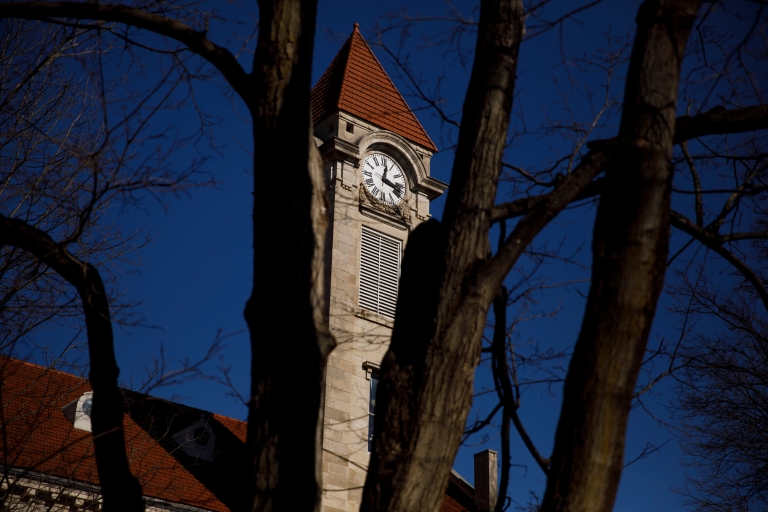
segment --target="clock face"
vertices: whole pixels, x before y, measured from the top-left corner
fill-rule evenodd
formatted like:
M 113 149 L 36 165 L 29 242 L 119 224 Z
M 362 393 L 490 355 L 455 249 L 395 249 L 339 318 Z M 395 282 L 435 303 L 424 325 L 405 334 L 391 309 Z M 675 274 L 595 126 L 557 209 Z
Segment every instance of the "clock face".
M 375 199 L 386 204 L 398 204 L 403 198 L 405 194 L 405 179 L 402 171 L 395 161 L 389 157 L 380 153 L 374 153 L 365 158 L 362 169 L 363 177 L 363 182 L 368 190 Z

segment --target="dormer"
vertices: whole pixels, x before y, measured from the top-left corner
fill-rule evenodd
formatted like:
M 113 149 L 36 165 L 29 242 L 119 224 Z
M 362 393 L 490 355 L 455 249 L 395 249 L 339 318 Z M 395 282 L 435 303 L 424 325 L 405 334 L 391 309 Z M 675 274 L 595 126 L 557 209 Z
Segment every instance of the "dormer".
M 91 415 L 93 400 L 93 392 L 86 392 L 77 399 L 69 403 L 62 408 L 64 415 L 72 422 L 75 429 L 92 432 L 91 419 Z

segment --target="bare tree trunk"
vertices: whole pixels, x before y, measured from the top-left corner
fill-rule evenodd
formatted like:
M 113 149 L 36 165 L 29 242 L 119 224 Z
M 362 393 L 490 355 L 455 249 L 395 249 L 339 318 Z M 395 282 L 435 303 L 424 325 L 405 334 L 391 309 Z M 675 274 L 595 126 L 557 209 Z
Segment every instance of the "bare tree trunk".
M 320 470 L 326 363 L 334 342 L 328 331 L 323 289 L 323 255 L 326 224 L 326 202 L 319 154 L 314 144 L 310 114 L 310 79 L 317 2 L 297 0 L 278 1 L 264 0 L 259 2 L 260 10 L 259 34 L 251 85 L 253 89 L 250 103 L 254 122 L 254 264 L 253 291 L 245 310 L 252 345 L 252 381 L 247 443 L 252 462 L 252 510 L 257 511 L 311 511 L 319 509 L 321 482 Z
M 142 487 L 131 473 L 125 449 L 123 397 L 118 386 L 119 369 L 116 362 L 108 299 L 98 270 L 90 264 L 78 260 L 43 232 L 17 219 L 10 219 L 0 214 L 0 245 L 12 245 L 26 250 L 50 267 L 76 288 L 82 300 L 86 323 L 90 362 L 90 381 L 93 391 L 93 405 L 91 419 L 97 469 L 104 502 L 104 510 L 143 511 Z
M 623 465 L 625 435 L 631 400 L 664 278 L 668 249 L 672 166 L 670 161 L 675 131 L 675 113 L 680 70 L 686 43 L 700 4 L 697 0 L 672 2 L 655 0 L 644 3 L 637 17 L 638 27 L 629 69 L 619 136 L 607 171 L 594 231 L 592 281 L 584 318 L 565 384 L 563 402 L 543 507 L 544 511 L 609 511 L 613 507 Z
M 487 256 L 491 209 L 494 203 L 512 104 L 518 53 L 524 25 L 522 1 L 487 0 L 482 2 L 475 61 L 464 105 L 462 123 L 443 223 L 429 222 L 418 227 L 411 235 L 404 258 L 396 317 L 390 348 L 384 358 L 378 393 L 374 448 L 363 495 L 362 511 L 436 511 L 440 506 L 471 402 L 474 372 L 479 357 L 481 337 L 489 305 L 500 283 L 491 288 L 473 279 L 478 268 Z

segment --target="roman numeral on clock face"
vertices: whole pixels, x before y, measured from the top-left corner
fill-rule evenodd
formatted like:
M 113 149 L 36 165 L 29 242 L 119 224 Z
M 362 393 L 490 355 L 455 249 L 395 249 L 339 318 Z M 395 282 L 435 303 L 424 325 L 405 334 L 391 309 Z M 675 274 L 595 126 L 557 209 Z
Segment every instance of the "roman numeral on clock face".
M 373 179 L 371 178 L 369 178 L 365 180 L 365 182 L 369 187 L 373 187 L 375 185 Z

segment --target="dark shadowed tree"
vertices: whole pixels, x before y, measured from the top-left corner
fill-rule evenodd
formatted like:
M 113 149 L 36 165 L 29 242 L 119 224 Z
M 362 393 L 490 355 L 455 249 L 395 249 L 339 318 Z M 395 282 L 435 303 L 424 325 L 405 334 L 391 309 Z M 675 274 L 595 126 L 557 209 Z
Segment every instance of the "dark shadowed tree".
M 764 315 L 755 314 L 755 303 L 744 296 L 717 293 L 704 284 L 696 289 L 692 298 L 692 313 L 719 319 L 724 332 L 713 335 L 696 334 L 681 351 L 679 379 L 680 392 L 675 405 L 681 424 L 682 447 L 687 457 L 686 463 L 698 472 L 688 478 L 688 486 L 680 491 L 696 511 L 743 511 L 764 509 L 768 504 L 768 445 L 765 440 L 768 428 L 768 331 Z

